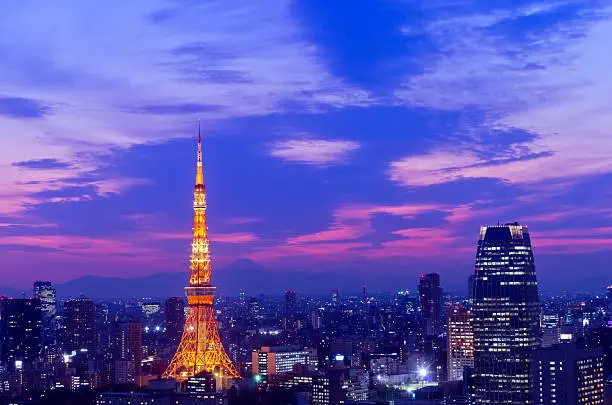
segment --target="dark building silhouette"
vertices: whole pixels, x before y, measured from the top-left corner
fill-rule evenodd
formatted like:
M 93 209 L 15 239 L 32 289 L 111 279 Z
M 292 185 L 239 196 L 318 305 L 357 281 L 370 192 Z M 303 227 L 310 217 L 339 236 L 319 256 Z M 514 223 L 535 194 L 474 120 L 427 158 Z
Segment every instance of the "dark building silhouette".
M 468 301 L 471 302 L 473 301 L 474 289 L 474 275 L 470 275 L 468 279 Z
M 73 351 L 90 353 L 90 356 L 95 355 L 97 347 L 96 342 L 96 307 L 93 301 L 85 298 L 67 300 L 64 304 L 64 326 L 65 330 L 64 337 L 64 350 L 69 353 Z
M 441 296 L 440 279 L 439 275 L 435 273 L 420 275 L 419 286 L 420 305 L 421 327 L 421 332 L 423 336 L 436 336 L 440 334 L 441 330 Z
M 337 306 L 338 306 L 341 304 L 341 300 L 340 291 L 337 289 L 333 290 L 332 290 L 331 294 L 332 296 L 332 300 L 331 298 L 332 305 Z
M 535 394 L 535 404 L 543 405 L 604 404 L 604 398 L 603 351 L 599 348 L 589 348 L 579 347 L 575 344 L 562 344 L 552 347 L 539 349 L 535 353 L 532 366 Z
M 41 339 L 44 344 L 52 344 L 56 339 L 57 324 L 56 320 L 57 312 L 57 303 L 56 290 L 49 281 L 36 281 L 33 285 L 33 289 L 34 297 L 39 299 L 41 303 L 42 325 Z
M 178 342 L 181 338 L 185 321 L 185 304 L 183 299 L 178 297 L 171 297 L 165 301 L 164 314 L 165 320 L 166 336 L 168 340 Z
M 296 310 L 296 292 L 293 290 L 287 290 L 285 293 L 285 312 L 288 317 L 290 317 L 294 315 Z
M 534 262 L 529 233 L 527 227 L 515 223 L 504 225 L 481 227 L 475 266 L 473 314 L 474 348 L 474 369 L 476 381 L 476 404 L 534 404 L 531 375 L 532 351 L 538 344 L 540 308 Z
M 9 371 L 22 368 L 24 364 L 31 364 L 39 354 L 41 349 L 41 332 L 42 320 L 40 299 L 22 299 L 2 298 L 0 301 L 0 314 L 1 320 L 0 324 L 1 328 L 0 335 L 2 339 L 1 352 L 1 356 L 2 364 L 6 365 Z

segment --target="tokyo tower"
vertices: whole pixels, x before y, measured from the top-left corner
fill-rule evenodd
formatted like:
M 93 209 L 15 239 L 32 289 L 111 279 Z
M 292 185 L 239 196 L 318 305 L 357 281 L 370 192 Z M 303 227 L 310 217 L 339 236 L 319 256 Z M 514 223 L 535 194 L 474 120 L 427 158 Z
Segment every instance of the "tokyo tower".
M 240 378 L 239 373 L 227 355 L 221 342 L 217 328 L 213 305 L 213 301 L 216 288 L 211 283 L 211 258 L 209 250 L 209 240 L 207 232 L 206 213 L 206 188 L 204 184 L 202 165 L 202 146 L 200 128 L 198 123 L 198 149 L 196 182 L 194 192 L 194 221 L 189 285 L 185 289 L 188 300 L 188 311 L 181 340 L 174 356 L 164 373 L 162 378 L 173 378 L 179 381 L 183 381 L 203 371 L 212 373 L 223 381 L 229 378 Z

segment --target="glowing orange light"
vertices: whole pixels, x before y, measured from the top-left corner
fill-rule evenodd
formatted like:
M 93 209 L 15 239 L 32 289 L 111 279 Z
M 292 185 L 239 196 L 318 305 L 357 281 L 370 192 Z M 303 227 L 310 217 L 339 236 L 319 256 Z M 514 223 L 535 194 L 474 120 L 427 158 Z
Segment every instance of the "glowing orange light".
M 194 190 L 194 216 L 193 235 L 189 286 L 185 288 L 188 301 L 188 309 L 183 334 L 177 350 L 168 367 L 163 374 L 163 378 L 173 378 L 179 381 L 183 381 L 203 371 L 214 373 L 225 378 L 240 378 L 240 375 L 226 353 L 221 342 L 216 324 L 213 303 L 215 287 L 211 285 L 211 261 L 207 231 L 206 216 L 206 188 L 204 184 L 202 166 L 202 149 L 200 132 L 198 129 L 198 154 L 196 184 Z

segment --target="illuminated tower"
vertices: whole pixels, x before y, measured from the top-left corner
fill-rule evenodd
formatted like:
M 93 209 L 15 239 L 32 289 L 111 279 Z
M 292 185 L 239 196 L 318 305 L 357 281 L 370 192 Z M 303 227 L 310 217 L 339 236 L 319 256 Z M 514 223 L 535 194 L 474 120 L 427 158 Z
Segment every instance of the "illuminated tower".
M 198 152 L 196 181 L 194 195 L 194 222 L 189 286 L 185 290 L 188 301 L 188 310 L 180 343 L 174 356 L 164 374 L 163 378 L 174 378 L 181 382 L 204 371 L 214 374 L 220 378 L 240 378 L 239 373 L 227 355 L 221 342 L 217 328 L 213 305 L 213 300 L 216 288 L 211 283 L 211 259 L 209 249 L 209 239 L 207 234 L 206 213 L 206 188 L 203 180 L 201 135 L 198 127 Z

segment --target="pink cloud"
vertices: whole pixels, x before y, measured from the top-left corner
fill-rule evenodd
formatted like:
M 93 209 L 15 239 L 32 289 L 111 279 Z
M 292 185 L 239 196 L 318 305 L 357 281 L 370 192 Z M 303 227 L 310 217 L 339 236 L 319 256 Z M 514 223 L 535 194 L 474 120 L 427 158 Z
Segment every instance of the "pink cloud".
M 369 232 L 369 228 L 361 225 L 352 226 L 348 225 L 342 225 L 338 224 L 336 229 L 331 229 L 323 231 L 291 238 L 286 242 L 290 245 L 296 245 L 304 243 L 332 242 L 333 241 L 343 241 L 356 239 L 363 236 Z
M 0 241 L 0 245 L 11 246 L 16 246 L 37 247 L 56 250 L 56 254 L 70 255 L 90 257 L 98 259 L 108 258 L 112 256 L 119 256 L 123 259 L 129 260 L 131 258 L 141 258 L 146 261 L 153 257 L 157 257 L 163 254 L 152 248 L 133 243 L 135 241 L 125 241 L 112 238 L 98 238 L 78 236 L 60 235 L 42 235 L 40 236 L 9 236 L 3 237 Z
M 478 163 L 482 163 L 476 156 L 468 152 L 435 151 L 428 154 L 407 157 L 390 163 L 388 172 L 390 179 L 403 185 L 410 186 L 425 186 L 435 184 L 439 184 L 457 180 L 466 177 L 465 168 Z
M 315 258 L 327 260 L 340 260 L 345 259 L 349 256 L 354 255 L 356 250 L 369 247 L 370 243 L 350 242 L 340 242 L 336 243 L 311 243 L 287 245 L 268 247 L 249 254 L 247 257 L 256 261 L 273 261 L 286 258 L 302 257 Z
M 472 203 L 460 205 L 455 207 L 450 207 L 445 210 L 449 213 L 443 218 L 450 224 L 458 224 L 476 219 L 484 219 L 496 216 L 510 208 L 508 207 L 501 207 L 481 208 L 481 206 L 491 202 L 479 200 Z
M 608 250 L 612 249 L 612 227 L 602 227 L 590 229 L 583 228 L 575 229 L 563 229 L 544 231 L 531 231 L 532 243 L 535 250 L 548 254 L 563 254 L 586 253 Z
M 590 215 L 599 215 L 608 216 L 612 213 L 612 209 L 606 208 L 580 208 L 568 206 L 563 207 L 559 207 L 558 211 L 538 214 L 530 216 L 522 217 L 522 221 L 526 223 L 533 222 L 556 222 L 560 220 L 574 217 Z
M 424 213 L 436 211 L 448 212 L 451 208 L 435 204 L 405 204 L 394 206 L 354 205 L 343 206 L 335 211 L 333 221 L 327 230 L 289 238 L 286 244 L 267 248 L 255 252 L 249 257 L 255 260 L 273 260 L 281 258 L 309 256 L 332 260 L 343 258 L 382 258 L 389 256 L 422 257 L 447 246 L 450 252 L 452 245 L 457 243 L 458 238 L 453 236 L 451 229 L 431 228 L 421 228 L 405 229 L 394 232 L 394 236 L 402 238 L 396 241 L 385 242 L 380 247 L 369 242 L 359 242 L 360 238 L 374 232 L 372 228 L 372 216 L 379 214 L 386 214 L 404 218 L 411 218 Z
M 590 253 L 612 249 L 612 238 L 539 238 L 534 241 L 534 248 L 541 252 L 549 254 L 571 254 Z
M 372 216 L 379 214 L 386 214 L 406 218 L 412 218 L 420 214 L 441 209 L 441 206 L 433 204 L 404 204 L 406 205 L 390 206 L 348 205 L 337 209 L 334 213 L 334 218 L 332 223 L 327 230 L 295 237 L 289 238 L 287 242 L 290 245 L 309 243 L 341 241 L 348 241 L 358 239 L 372 232 Z
M 239 244 L 253 242 L 258 240 L 258 238 L 255 234 L 247 232 L 239 232 L 237 233 L 214 233 L 210 235 L 211 241 L 219 243 Z
M 221 243 L 236 244 L 252 242 L 258 240 L 258 238 L 255 234 L 247 232 L 240 232 L 236 233 L 214 233 L 209 235 L 209 237 L 212 242 Z M 192 234 L 187 232 L 156 232 L 151 235 L 153 238 L 165 240 L 183 240 L 188 241 L 192 239 Z
M 454 236 L 450 230 L 445 228 L 412 228 L 394 231 L 394 235 L 403 237 L 401 239 L 385 242 L 382 244 L 381 248 L 367 251 L 367 258 L 381 258 L 394 256 L 411 257 L 438 257 L 443 253 L 459 253 L 474 252 L 474 247 L 468 247 L 463 244 L 461 238 Z
M 226 220 L 227 223 L 233 225 L 241 225 L 255 223 L 262 222 L 262 219 L 253 217 L 238 217 L 234 218 L 230 218 Z

